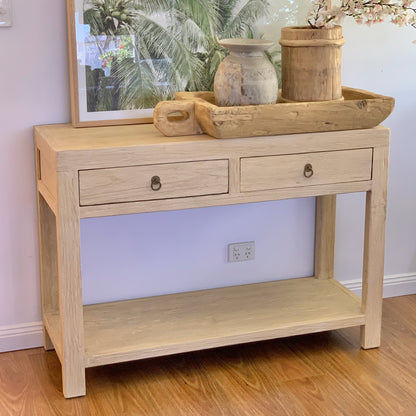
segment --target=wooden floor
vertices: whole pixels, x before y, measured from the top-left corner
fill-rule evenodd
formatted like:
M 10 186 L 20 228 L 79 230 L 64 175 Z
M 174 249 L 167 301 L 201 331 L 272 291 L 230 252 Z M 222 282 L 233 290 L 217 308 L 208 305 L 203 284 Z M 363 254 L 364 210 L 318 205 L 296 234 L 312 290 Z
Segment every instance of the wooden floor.
M 359 348 L 359 329 L 356 328 L 244 345 L 94 368 L 87 369 L 87 397 L 66 400 L 62 397 L 60 364 L 54 352 L 47 352 L 37 349 L 0 354 L 0 416 L 47 416 L 51 415 L 114 416 L 141 415 L 148 416 L 252 416 L 276 416 L 293 415 L 324 416 L 416 415 L 416 295 L 384 299 L 382 348 L 364 351 Z

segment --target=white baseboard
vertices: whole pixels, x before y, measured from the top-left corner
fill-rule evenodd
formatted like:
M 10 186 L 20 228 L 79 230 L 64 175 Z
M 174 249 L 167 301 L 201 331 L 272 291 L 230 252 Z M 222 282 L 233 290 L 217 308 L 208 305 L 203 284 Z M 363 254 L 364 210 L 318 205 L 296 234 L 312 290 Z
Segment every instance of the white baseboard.
M 387 298 L 391 297 L 407 295 L 412 294 L 416 294 L 416 273 L 410 273 L 408 274 L 392 275 L 384 277 L 383 292 L 383 298 Z M 362 279 L 354 279 L 356 280 L 342 281 L 341 283 L 350 290 L 355 293 L 361 296 L 362 288 Z
M 9 326 L 0 326 L 0 353 L 3 352 L 32 348 L 43 346 L 43 341 L 42 322 L 31 322 L 33 323 L 28 323 Z
M 39 347 L 43 346 L 42 322 L 33 322 L 31 323 L 0 327 L 0 353 L 2 352 Z M 385 276 L 384 281 L 384 285 L 383 298 L 413 294 L 416 294 L 416 273 L 411 274 L 406 274 Z M 355 280 L 344 281 L 340 282 L 351 291 L 361 296 L 362 283 L 360 278 Z

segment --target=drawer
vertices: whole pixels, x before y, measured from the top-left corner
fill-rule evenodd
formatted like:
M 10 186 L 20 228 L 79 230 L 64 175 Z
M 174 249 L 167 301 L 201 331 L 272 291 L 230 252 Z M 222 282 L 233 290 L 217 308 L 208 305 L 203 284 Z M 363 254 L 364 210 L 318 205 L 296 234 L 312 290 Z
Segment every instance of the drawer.
M 212 161 L 202 161 L 125 167 L 79 171 L 80 205 L 82 206 L 117 203 L 197 196 L 228 193 L 228 160 L 214 160 Z
M 241 192 L 265 190 L 314 185 L 370 180 L 372 173 L 372 148 L 364 149 L 326 152 L 306 153 L 302 154 L 241 158 Z M 306 166 L 310 164 L 310 169 Z

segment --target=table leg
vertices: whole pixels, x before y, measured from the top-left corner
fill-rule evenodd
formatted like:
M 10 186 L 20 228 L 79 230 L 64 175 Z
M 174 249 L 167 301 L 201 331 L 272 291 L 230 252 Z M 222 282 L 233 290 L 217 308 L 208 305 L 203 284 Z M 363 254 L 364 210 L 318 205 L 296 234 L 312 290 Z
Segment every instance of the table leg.
M 373 185 L 371 191 L 367 192 L 366 203 L 364 248 L 363 271 L 362 308 L 366 316 L 366 324 L 361 327 L 361 344 L 364 349 L 380 347 L 382 308 L 383 283 L 384 271 L 385 231 L 387 184 L 388 158 L 389 147 L 374 147 L 373 162 Z
M 316 210 L 315 233 L 315 253 L 314 276 L 319 279 L 326 279 L 334 277 L 334 258 L 335 236 L 336 199 L 336 195 L 316 196 Z
M 83 318 L 82 291 L 80 256 L 80 228 L 78 194 L 78 176 L 76 171 L 72 172 L 59 172 L 58 177 L 58 204 L 57 239 L 59 274 L 61 332 L 62 336 L 62 376 L 64 396 L 68 398 L 85 395 L 84 337 Z
M 53 312 L 57 313 L 59 309 L 58 272 L 56 248 L 56 219 L 54 214 L 42 196 L 38 191 L 38 215 L 40 264 L 40 268 L 42 303 L 42 315 L 45 316 L 47 312 Z M 54 346 L 50 338 L 45 325 L 43 328 L 44 348 L 47 350 L 53 350 Z

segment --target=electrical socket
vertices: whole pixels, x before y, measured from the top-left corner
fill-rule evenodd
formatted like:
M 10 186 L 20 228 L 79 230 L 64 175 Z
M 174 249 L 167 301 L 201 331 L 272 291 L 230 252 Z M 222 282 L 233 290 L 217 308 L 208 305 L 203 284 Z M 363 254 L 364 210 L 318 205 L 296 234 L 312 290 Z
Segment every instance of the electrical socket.
M 255 241 L 249 241 L 251 242 L 233 243 L 228 245 L 228 262 L 237 262 L 250 260 L 254 260 L 255 256 Z

